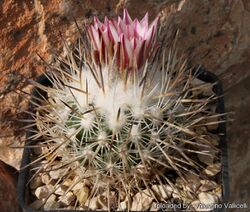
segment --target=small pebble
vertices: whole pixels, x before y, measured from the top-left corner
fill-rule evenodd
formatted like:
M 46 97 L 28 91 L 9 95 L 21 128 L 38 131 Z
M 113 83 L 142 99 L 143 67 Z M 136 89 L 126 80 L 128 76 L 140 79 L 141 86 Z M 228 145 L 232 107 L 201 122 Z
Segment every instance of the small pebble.
M 54 193 L 61 196 L 64 195 L 68 188 L 67 186 L 63 185 L 58 185 Z
M 163 201 L 169 199 L 171 196 L 173 191 L 172 187 L 171 187 L 168 185 L 154 185 L 153 184 L 152 189 L 157 197 Z
M 56 170 L 50 171 L 49 174 L 50 178 L 56 180 L 60 178 L 61 177 L 64 170 L 60 169 L 58 169 Z
M 75 199 L 75 197 L 73 193 L 72 192 L 68 192 L 67 194 L 60 197 L 59 198 L 60 202 L 67 206 L 69 206 Z
M 153 201 L 153 197 L 150 196 L 152 196 L 148 190 L 146 189 L 147 190 L 143 190 L 143 192 L 135 194 L 134 198 L 133 196 L 132 208 L 131 206 L 131 211 L 141 211 L 148 210 L 150 208 Z
M 127 210 L 129 206 L 129 201 L 127 197 L 124 201 L 120 202 L 119 206 L 118 207 L 119 210 Z
M 202 192 L 198 194 L 198 198 L 201 203 L 202 204 L 208 206 L 205 208 L 209 210 L 208 211 L 214 208 L 213 207 L 217 202 L 218 204 L 218 197 L 215 195 L 213 195 L 209 193 Z M 208 207 L 211 206 L 211 208 Z
M 181 193 L 178 189 L 174 188 L 176 189 L 173 189 L 173 193 L 172 194 L 173 198 L 175 198 L 180 199 L 181 197 Z
M 63 181 L 62 185 L 69 187 L 73 184 L 73 181 L 71 179 L 67 179 Z
M 93 197 L 95 198 L 89 199 L 85 202 L 85 206 L 86 206 L 92 210 L 94 210 L 99 209 L 97 208 L 101 205 L 98 203 L 98 197 Z
M 199 181 L 194 182 L 196 181 L 192 182 L 194 183 L 190 182 L 188 183 L 183 186 L 183 188 L 185 191 L 196 192 L 199 188 L 201 184 Z
M 45 203 L 43 208 L 46 210 L 56 209 L 60 207 L 60 205 L 56 200 L 56 195 L 52 194 L 47 200 L 46 203 Z
M 42 187 L 38 187 L 35 191 L 35 195 L 38 199 L 42 199 L 47 197 L 49 194 L 49 190 L 47 186 L 40 186 Z
M 41 176 L 42 183 L 46 184 L 46 185 L 50 183 L 50 176 L 48 174 L 44 173 L 42 173 Z
M 150 211 L 158 211 L 160 209 L 157 207 L 157 203 L 155 202 L 153 202 L 151 206 Z
M 209 131 L 213 131 L 218 129 L 219 125 L 218 120 L 219 122 L 219 117 L 208 117 L 206 121 L 208 124 L 207 126 L 206 124 L 206 126 L 208 130 Z
M 222 201 L 222 187 L 221 186 L 217 186 L 217 187 L 214 191 L 215 195 L 216 194 L 220 201 L 221 199 Z
M 208 156 L 208 154 L 198 154 L 198 156 L 199 160 L 207 165 L 212 165 L 214 162 L 215 152 L 213 151 L 211 151 Z
M 204 192 L 210 191 L 216 188 L 217 187 L 217 183 L 211 180 L 201 180 L 201 184 L 202 184 L 199 189 L 199 191 Z
M 72 189 L 73 191 L 76 190 L 82 189 L 84 187 L 84 183 L 83 182 L 79 182 L 73 186 Z
M 114 191 L 113 191 L 109 193 L 107 191 L 105 192 L 104 192 L 100 195 L 98 196 L 98 200 L 100 204 L 102 210 L 108 210 L 108 204 L 110 204 L 110 207 L 113 208 L 117 207 L 117 199 Z
M 208 166 L 207 167 L 204 171 L 207 175 L 211 176 L 215 176 L 217 174 L 221 171 L 221 164 L 219 163 L 215 163 L 217 164 L 212 164 Z
M 88 187 L 86 186 L 82 187 L 81 189 L 75 190 L 73 192 L 76 197 L 78 202 L 79 202 L 80 205 L 84 205 L 87 200 L 89 196 L 90 191 Z
M 197 211 L 199 210 L 201 203 L 199 200 L 194 200 L 196 201 L 191 202 L 191 206 Z
M 33 209 L 36 209 L 37 210 L 41 208 L 44 203 L 44 200 L 36 200 L 30 204 L 29 207 Z
M 181 188 L 182 188 L 184 184 L 184 180 L 182 178 L 178 177 L 176 180 L 175 185 L 176 187 Z
M 30 183 L 30 187 L 31 189 L 35 189 L 41 186 L 42 186 L 43 183 L 40 175 L 36 175 L 38 176 L 34 177 Z

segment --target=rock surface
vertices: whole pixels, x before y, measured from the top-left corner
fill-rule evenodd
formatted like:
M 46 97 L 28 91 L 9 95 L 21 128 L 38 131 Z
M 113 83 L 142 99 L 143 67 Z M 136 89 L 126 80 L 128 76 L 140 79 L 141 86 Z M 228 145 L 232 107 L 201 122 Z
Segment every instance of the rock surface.
M 241 208 L 241 212 L 248 212 L 250 205 L 250 178 L 248 177 L 250 173 L 250 153 L 250 123 L 249 119 L 250 115 L 250 97 L 249 93 L 250 89 L 250 76 L 239 84 L 230 89 L 225 97 L 225 103 L 227 111 L 234 111 L 233 118 L 236 120 L 227 124 L 228 150 L 229 160 L 228 158 L 229 172 L 230 175 L 229 180 L 230 192 L 229 198 L 229 202 L 241 203 L 242 204 L 247 204 L 248 208 L 242 209 Z M 234 212 L 238 212 L 240 209 L 234 208 L 227 211 Z
M 151 20 L 159 14 L 162 28 L 159 38 L 168 38 L 164 44 L 170 44 L 174 33 L 179 29 L 177 47 L 190 56 L 194 65 L 201 64 L 221 77 L 226 88 L 230 87 L 250 74 L 248 70 L 250 66 L 250 35 L 250 28 L 248 24 L 250 17 L 250 3 L 244 0 L 235 1 L 229 0 L 221 1 L 213 0 L 209 1 L 187 0 L 135 1 L 130 0 L 94 1 L 87 0 L 83 2 L 79 1 L 59 0 L 52 1 L 30 0 L 18 1 L 0 1 L 0 41 L 0 68 L 1 72 L 0 81 L 0 121 L 0 146 L 5 146 L 5 151 L 1 150 L 0 158 L 18 169 L 19 167 L 22 150 L 8 148 L 14 141 L 14 146 L 23 144 L 24 138 L 19 130 L 22 125 L 16 120 L 24 116 L 18 112 L 27 107 L 27 97 L 13 92 L 19 88 L 24 88 L 29 92 L 31 88 L 24 82 L 24 77 L 34 79 L 46 69 L 43 63 L 38 56 L 39 55 L 49 62 L 53 62 L 53 52 L 61 53 L 63 44 L 60 32 L 68 42 L 74 42 L 78 36 L 73 18 L 74 16 L 80 26 L 91 21 L 92 15 L 97 15 L 102 19 L 105 15 L 114 16 L 121 13 L 124 7 L 128 8 L 132 17 L 136 16 L 140 18 L 148 11 Z
M 17 174 L 18 174 L 17 170 L 11 167 L 4 163 L 5 162 L 0 161 L 0 211 L 7 212 L 18 212 L 21 210 L 20 209 L 17 203 L 16 194 L 16 188 Z

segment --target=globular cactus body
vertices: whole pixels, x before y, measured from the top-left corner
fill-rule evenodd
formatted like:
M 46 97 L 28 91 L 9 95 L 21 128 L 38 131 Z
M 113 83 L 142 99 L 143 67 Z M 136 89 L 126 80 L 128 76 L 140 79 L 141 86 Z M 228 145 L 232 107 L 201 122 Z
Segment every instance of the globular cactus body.
M 140 23 L 137 19 L 133 21 L 125 10 L 123 19 L 116 21 L 111 21 L 107 19 L 102 24 L 96 17 L 93 25 L 88 28 L 89 42 L 81 41 L 73 51 L 66 47 L 67 55 L 46 74 L 53 85 L 51 88 L 38 87 L 46 91 L 49 99 L 43 100 L 43 104 L 36 109 L 36 117 L 37 133 L 34 137 L 41 137 L 45 140 L 41 144 L 48 146 L 51 155 L 49 165 L 60 158 L 63 168 L 68 168 L 75 171 L 81 179 L 89 179 L 89 171 L 93 171 L 91 180 L 95 184 L 92 195 L 93 197 L 102 187 L 102 182 L 106 182 L 105 188 L 109 191 L 125 192 L 128 196 L 146 188 L 150 190 L 150 194 L 158 201 L 154 194 L 149 188 L 154 184 L 166 184 L 173 186 L 168 174 L 174 172 L 178 176 L 184 179 L 189 171 L 195 174 L 197 170 L 201 170 L 202 164 L 197 164 L 194 159 L 198 154 L 208 154 L 212 147 L 196 128 L 207 125 L 201 115 L 208 113 L 205 109 L 214 96 L 196 97 L 193 92 L 203 89 L 205 85 L 194 86 L 193 82 L 195 78 L 187 68 L 185 59 L 178 58 L 174 49 L 164 52 L 164 56 L 158 53 L 155 41 L 156 26 L 158 18 L 148 27 L 147 14 Z M 53 169 L 53 165 L 41 168 L 48 172 Z M 208 148 L 206 152 L 199 151 L 199 145 Z M 69 172 L 65 173 L 65 178 L 73 173 Z

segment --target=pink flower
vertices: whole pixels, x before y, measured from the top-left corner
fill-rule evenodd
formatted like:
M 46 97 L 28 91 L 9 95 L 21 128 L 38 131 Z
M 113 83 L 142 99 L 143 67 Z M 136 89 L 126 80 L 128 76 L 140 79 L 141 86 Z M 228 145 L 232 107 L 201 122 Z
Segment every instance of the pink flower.
M 148 21 L 148 12 L 140 22 L 137 18 L 132 20 L 126 9 L 124 9 L 123 18 L 118 17 L 118 20 L 113 19 L 109 20 L 106 16 L 103 23 L 95 16 L 93 24 L 88 27 L 88 32 L 92 45 L 94 52 L 95 62 L 99 63 L 103 63 L 107 64 L 115 58 L 119 68 L 124 69 L 129 69 L 133 68 L 138 69 L 143 66 L 143 65 L 149 57 L 152 51 L 155 46 L 155 35 L 157 30 L 158 16 L 149 26 Z

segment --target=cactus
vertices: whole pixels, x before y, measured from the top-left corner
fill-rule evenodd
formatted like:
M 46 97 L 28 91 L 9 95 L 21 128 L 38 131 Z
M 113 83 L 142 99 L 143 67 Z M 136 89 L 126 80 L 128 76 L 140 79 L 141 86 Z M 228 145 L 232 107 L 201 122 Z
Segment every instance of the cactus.
M 214 124 L 210 119 L 219 116 L 206 108 L 217 97 L 212 94 L 204 95 L 205 83 L 195 84 L 196 76 L 187 66 L 187 60 L 183 57 L 178 56 L 174 43 L 171 49 L 162 50 L 156 40 L 158 17 L 149 26 L 147 13 L 140 23 L 137 19 L 132 20 L 125 9 L 123 18 L 119 17 L 117 21 L 106 18 L 103 24 L 96 17 L 93 24 L 89 26 L 77 44 L 72 48 L 65 44 L 66 56 L 57 58 L 57 63 L 50 65 L 46 75 L 52 84 L 52 87 L 46 87 L 34 82 L 35 86 L 47 93 L 47 98 L 41 95 L 40 104 L 34 103 L 36 107 L 34 118 L 35 132 L 30 139 L 39 139 L 34 148 L 40 147 L 47 148 L 34 163 L 47 159 L 47 164 L 40 163 L 36 167 L 36 173 L 64 169 L 61 180 L 65 180 L 73 174 L 78 175 L 80 180 L 87 179 L 93 183 L 91 198 L 105 189 L 108 193 L 114 191 L 120 195 L 124 192 L 129 199 L 132 194 L 148 189 L 150 195 L 157 203 L 159 199 L 151 189 L 152 185 L 168 185 L 176 189 L 172 180 L 173 176 L 186 180 L 186 175 L 191 172 L 196 175 L 205 168 L 203 164 L 194 159 L 200 154 L 209 155 L 211 151 L 219 151 L 207 138 L 202 130 L 206 126 Z M 59 166 L 54 166 L 57 162 L 61 162 Z M 109 204 L 109 210 L 114 206 Z M 207 149 L 200 151 L 200 147 Z

